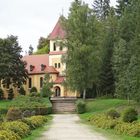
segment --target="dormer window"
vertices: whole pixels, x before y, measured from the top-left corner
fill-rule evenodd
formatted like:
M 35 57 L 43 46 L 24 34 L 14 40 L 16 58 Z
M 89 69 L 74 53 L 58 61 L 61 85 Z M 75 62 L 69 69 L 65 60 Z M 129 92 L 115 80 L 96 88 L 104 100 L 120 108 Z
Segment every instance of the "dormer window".
M 30 71 L 34 71 L 33 70 L 35 67 L 36 66 L 30 65 Z
M 53 46 L 53 50 L 56 51 L 56 43 L 54 43 Z
M 60 45 L 60 51 L 64 50 L 63 49 L 62 45 L 61 47 Z
M 46 67 L 46 65 L 42 64 L 41 65 L 41 71 L 44 71 Z

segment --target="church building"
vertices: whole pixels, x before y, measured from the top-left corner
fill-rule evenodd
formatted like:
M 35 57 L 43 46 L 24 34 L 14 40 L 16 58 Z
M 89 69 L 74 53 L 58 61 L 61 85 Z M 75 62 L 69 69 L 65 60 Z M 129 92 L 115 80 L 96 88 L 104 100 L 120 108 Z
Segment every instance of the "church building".
M 78 96 L 77 92 L 73 92 L 64 87 L 64 82 L 66 79 L 65 71 L 66 69 L 66 64 L 64 63 L 62 63 L 62 58 L 67 52 L 67 48 L 63 46 L 64 47 L 62 47 L 60 42 L 64 41 L 66 36 L 66 34 L 62 27 L 59 19 L 53 30 L 50 34 L 48 38 L 49 40 L 49 44 L 50 50 L 49 54 L 37 55 L 27 55 L 23 57 L 23 60 L 27 62 L 27 66 L 26 69 L 28 70 L 29 80 L 28 78 L 25 86 L 24 84 L 24 88 L 26 91 L 26 93 L 30 93 L 29 92 L 32 87 L 36 87 L 38 91 L 40 91 L 43 85 L 43 80 L 46 73 L 49 73 L 51 80 L 54 84 L 53 85 L 52 91 L 53 89 L 54 95 L 52 96 L 59 97 L 76 97 Z

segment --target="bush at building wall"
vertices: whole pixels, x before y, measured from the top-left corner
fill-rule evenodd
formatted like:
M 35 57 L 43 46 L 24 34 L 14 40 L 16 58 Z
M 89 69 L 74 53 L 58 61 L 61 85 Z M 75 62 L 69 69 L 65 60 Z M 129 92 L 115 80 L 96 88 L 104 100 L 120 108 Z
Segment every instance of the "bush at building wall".
M 26 95 L 26 92 L 23 87 L 20 87 L 19 92 L 20 95 Z
M 30 90 L 30 93 L 36 92 L 37 94 L 37 88 L 36 87 L 32 87 Z
M 76 103 L 76 107 L 77 113 L 81 114 L 85 112 L 86 110 L 86 105 L 84 101 L 82 100 L 78 100 Z

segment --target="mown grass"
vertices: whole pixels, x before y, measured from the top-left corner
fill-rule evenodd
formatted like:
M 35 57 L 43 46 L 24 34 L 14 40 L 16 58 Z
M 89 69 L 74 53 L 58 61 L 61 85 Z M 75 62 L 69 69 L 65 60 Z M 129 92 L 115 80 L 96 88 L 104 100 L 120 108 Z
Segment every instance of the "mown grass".
M 48 130 L 52 119 L 52 117 L 50 114 L 48 117 L 48 122 L 44 125 L 46 126 L 40 127 L 32 131 L 31 135 L 27 136 L 29 137 L 23 138 L 23 140 L 36 140 L 41 137 L 41 136 L 43 132 Z
M 89 124 L 89 125 L 93 128 L 93 130 L 95 130 L 101 133 L 105 136 L 109 138 L 110 140 L 114 139 L 112 140 L 139 140 L 140 138 L 133 137 L 120 135 L 114 134 L 116 133 L 112 130 L 105 130 L 100 128 L 96 128 L 95 126 L 90 125 L 90 124 L 88 121 L 89 118 L 94 114 L 96 114 L 103 113 L 112 108 L 114 108 L 120 112 L 122 112 L 125 108 L 130 107 L 134 107 L 139 111 L 140 111 L 139 108 L 140 110 L 140 105 L 132 101 L 131 101 L 129 105 L 128 102 L 126 100 L 114 99 L 98 99 L 94 100 L 86 100 L 86 113 L 82 114 L 80 114 L 80 117 L 84 122 L 85 123 Z M 140 119 L 140 116 L 139 117 Z
M 10 105 L 12 101 L 7 100 L 3 100 L 1 101 L 0 102 L 0 108 L 8 108 Z

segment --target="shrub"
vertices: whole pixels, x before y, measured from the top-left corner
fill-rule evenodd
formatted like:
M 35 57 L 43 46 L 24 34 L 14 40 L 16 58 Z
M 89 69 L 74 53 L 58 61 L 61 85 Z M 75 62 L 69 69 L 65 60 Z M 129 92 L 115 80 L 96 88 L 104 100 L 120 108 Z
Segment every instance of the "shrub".
M 4 99 L 4 93 L 2 89 L 0 87 L 0 100 Z
M 12 88 L 11 87 L 8 91 L 8 99 L 11 100 L 14 98 L 14 93 Z
M 7 111 L 6 119 L 10 121 L 12 121 L 17 120 L 22 118 L 22 111 L 20 109 L 16 108 L 9 108 L 8 113 Z
M 39 116 L 41 115 L 37 116 L 33 116 L 29 118 L 26 118 L 22 120 L 23 122 L 30 126 L 30 129 L 34 129 L 41 126 L 46 122 L 47 122 L 47 117 L 43 116 Z
M 117 134 L 122 134 L 131 136 L 140 137 L 140 124 L 138 123 L 132 123 L 120 122 L 115 126 L 114 130 L 115 130 Z
M 122 116 L 122 120 L 125 122 L 132 122 L 137 120 L 138 118 L 138 112 L 133 108 L 129 108 L 125 110 Z
M 20 136 L 12 131 L 8 130 L 0 130 L 0 140 L 21 140 Z
M 76 107 L 77 113 L 81 114 L 85 112 L 86 110 L 86 105 L 84 101 L 82 100 L 78 100 L 76 103 Z
M 27 109 L 29 113 L 30 110 L 30 114 L 35 115 L 45 115 L 51 112 L 52 105 L 51 104 L 49 100 L 50 99 L 38 97 L 21 96 L 20 96 L 17 97 L 12 101 L 10 106 L 18 108 L 20 108 L 20 109 L 22 112 L 23 114 Z
M 23 87 L 20 87 L 19 92 L 20 95 L 26 95 L 26 92 Z
M 1 128 L 4 130 L 10 130 L 16 133 L 22 138 L 29 135 L 30 134 L 30 130 L 29 126 L 25 123 L 18 121 L 14 121 L 10 122 L 4 122 L 1 124 Z
M 4 118 L 3 115 L 0 114 L 0 122 L 3 122 Z
M 30 90 L 30 93 L 34 93 L 33 92 L 37 93 L 37 88 L 36 87 L 32 87 Z
M 113 119 L 121 117 L 120 116 L 120 115 L 116 110 L 112 109 L 111 109 L 107 111 L 106 116 L 112 118 Z
M 98 115 L 94 116 L 91 118 L 90 119 L 90 123 L 91 123 L 100 128 L 107 129 L 112 129 L 117 125 L 118 121 L 118 120 L 110 118 L 107 118 L 106 115 L 101 114 L 103 115 Z
M 40 97 L 40 93 L 36 92 L 33 92 L 28 95 L 31 97 Z

